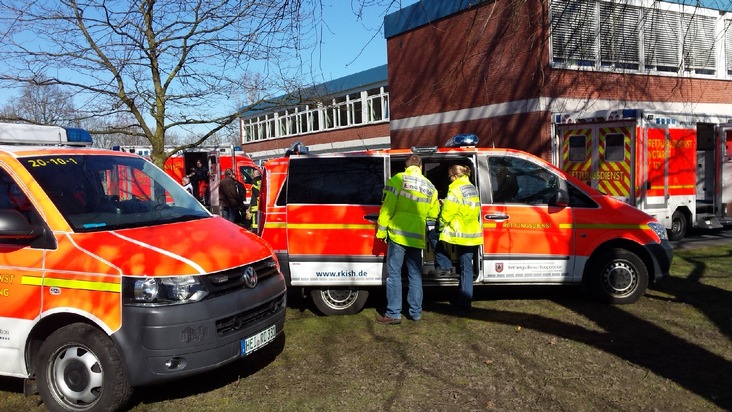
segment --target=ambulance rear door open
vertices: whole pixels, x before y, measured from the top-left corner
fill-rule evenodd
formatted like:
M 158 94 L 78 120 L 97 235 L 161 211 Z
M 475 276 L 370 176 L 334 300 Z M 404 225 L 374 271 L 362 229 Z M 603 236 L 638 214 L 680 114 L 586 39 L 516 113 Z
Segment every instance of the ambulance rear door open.
M 716 170 L 719 170 L 718 195 L 717 193 L 719 211 L 717 214 L 722 223 L 728 225 L 732 224 L 732 122 L 718 126 L 718 132 L 717 132 L 720 143 L 719 145 L 720 151 L 719 161 L 722 165 Z

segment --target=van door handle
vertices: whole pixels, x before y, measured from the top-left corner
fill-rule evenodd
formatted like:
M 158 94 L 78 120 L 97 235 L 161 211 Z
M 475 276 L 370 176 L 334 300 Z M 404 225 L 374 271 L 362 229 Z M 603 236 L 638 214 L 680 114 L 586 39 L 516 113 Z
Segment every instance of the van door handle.
M 370 214 L 364 215 L 364 219 L 370 221 L 374 223 L 376 223 L 378 219 L 378 214 L 374 213 Z
M 489 214 L 485 215 L 485 219 L 494 220 L 505 220 L 509 219 L 509 215 L 502 213 L 492 213 L 494 214 Z

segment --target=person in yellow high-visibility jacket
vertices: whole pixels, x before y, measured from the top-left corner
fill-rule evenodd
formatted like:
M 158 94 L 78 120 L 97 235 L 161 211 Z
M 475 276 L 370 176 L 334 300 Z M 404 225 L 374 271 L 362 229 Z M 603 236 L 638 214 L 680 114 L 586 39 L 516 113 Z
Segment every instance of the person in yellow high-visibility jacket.
M 471 171 L 469 167 L 464 165 L 452 165 L 448 171 L 450 182 L 447 195 L 443 202 L 436 228 L 429 233 L 430 241 L 435 253 L 435 271 L 431 274 L 440 275 L 450 274 L 452 263 L 445 250 L 443 242 L 455 245 L 457 252 L 460 269 L 460 284 L 458 297 L 452 301 L 459 309 L 470 310 L 472 301 L 474 268 L 473 258 L 478 252 L 478 247 L 483 244 L 483 233 L 481 219 L 481 204 L 477 188 L 470 182 L 469 178 Z
M 402 300 L 402 282 L 401 275 L 402 265 L 406 262 L 409 282 L 407 297 L 410 319 L 417 321 L 421 319 L 423 293 L 422 288 L 421 251 L 426 245 L 426 220 L 436 219 L 439 212 L 439 205 L 437 191 L 432 183 L 422 175 L 422 159 L 417 155 L 411 155 L 406 161 L 406 170 L 395 175 L 386 183 L 383 193 L 383 202 L 378 216 L 376 238 L 387 241 L 387 252 L 386 256 L 387 272 L 386 286 L 387 308 L 383 316 L 377 316 L 376 321 L 383 324 L 397 324 L 401 322 Z

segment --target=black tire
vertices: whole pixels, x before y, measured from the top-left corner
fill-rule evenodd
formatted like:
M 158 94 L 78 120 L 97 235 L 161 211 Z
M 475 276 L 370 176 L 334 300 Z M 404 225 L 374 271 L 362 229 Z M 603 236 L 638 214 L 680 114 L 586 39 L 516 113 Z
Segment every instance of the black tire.
M 355 314 L 361 311 L 367 300 L 369 291 L 356 288 L 323 288 L 321 289 L 314 289 L 310 292 L 313 302 L 320 313 L 326 316 Z
M 35 369 L 39 392 L 46 407 L 51 411 L 114 411 L 122 409 L 132 396 L 132 388 L 127 379 L 122 359 L 110 338 L 99 329 L 83 323 L 75 323 L 62 328 L 51 334 L 41 346 L 36 360 Z
M 647 290 L 649 278 L 647 269 L 644 263 L 636 254 L 624 249 L 612 249 L 593 259 L 589 281 L 594 294 L 600 301 L 617 304 L 627 304 L 636 302 Z
M 672 216 L 672 225 L 670 230 L 668 230 L 668 237 L 670 241 L 676 241 L 680 240 L 685 237 L 688 230 L 688 220 L 685 214 L 679 211 L 675 211 Z

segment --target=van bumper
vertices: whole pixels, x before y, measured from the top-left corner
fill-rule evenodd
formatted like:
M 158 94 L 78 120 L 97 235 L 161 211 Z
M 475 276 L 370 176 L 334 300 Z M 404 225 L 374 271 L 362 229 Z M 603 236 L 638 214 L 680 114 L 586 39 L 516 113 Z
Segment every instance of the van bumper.
M 122 328 L 111 335 L 125 359 L 129 381 L 133 387 L 168 381 L 193 375 L 217 368 L 242 357 L 242 340 L 253 336 L 275 325 L 277 337 L 283 332 L 285 319 L 286 291 L 283 277 L 279 274 L 262 280 L 254 289 L 242 289 L 236 292 L 195 303 L 161 307 L 124 306 L 122 314 Z M 172 358 L 174 366 L 166 365 Z
M 670 243 L 666 238 L 659 243 L 649 244 L 645 246 L 647 251 L 648 251 L 653 263 L 653 269 L 655 276 L 653 281 L 658 281 L 667 276 L 668 278 L 673 256 L 673 250 Z

